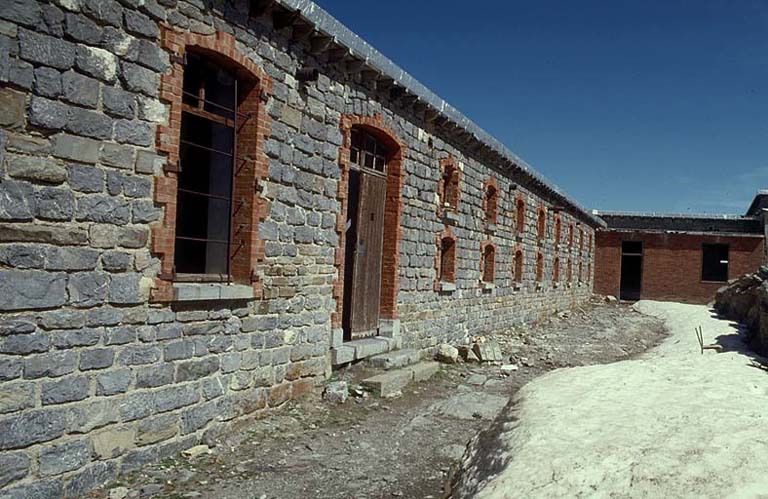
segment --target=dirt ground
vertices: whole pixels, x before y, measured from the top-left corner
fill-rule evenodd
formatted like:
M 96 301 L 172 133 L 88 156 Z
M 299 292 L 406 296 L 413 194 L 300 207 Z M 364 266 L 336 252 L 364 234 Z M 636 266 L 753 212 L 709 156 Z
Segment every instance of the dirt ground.
M 192 459 L 178 457 L 124 476 L 106 488 L 95 492 L 93 498 L 134 497 L 242 499 L 305 498 L 438 498 L 445 495 L 445 489 L 471 438 L 487 427 L 520 387 L 540 375 L 555 368 L 613 362 L 638 354 L 659 343 L 666 335 L 661 320 L 635 312 L 629 305 L 594 302 L 584 307 L 491 338 L 499 343 L 508 362 L 520 366 L 511 376 L 503 376 L 498 366 L 471 364 L 443 365 L 443 370 L 429 381 L 407 387 L 400 398 L 380 399 L 370 396 L 351 397 L 344 405 L 331 405 L 316 395 L 295 401 L 252 423 L 246 434 L 216 442 L 213 453 Z M 361 364 L 334 375 L 352 383 L 372 373 Z
M 707 306 L 641 301 L 635 307 L 647 314 L 662 318 L 670 334 L 663 343 L 644 356 L 623 362 L 562 370 L 539 377 L 521 389 L 513 406 L 506 408 L 494 424 L 494 432 L 488 432 L 490 445 L 479 446 L 468 453 L 454 492 L 457 497 L 504 499 L 511 497 L 559 498 L 563 497 L 660 498 L 765 498 L 768 487 L 765 463 L 768 458 L 768 443 L 765 436 L 765 415 L 768 411 L 766 376 L 767 359 L 755 355 L 744 342 L 744 331 L 738 324 L 718 318 Z M 703 343 L 717 348 L 702 351 L 693 329 L 699 325 Z

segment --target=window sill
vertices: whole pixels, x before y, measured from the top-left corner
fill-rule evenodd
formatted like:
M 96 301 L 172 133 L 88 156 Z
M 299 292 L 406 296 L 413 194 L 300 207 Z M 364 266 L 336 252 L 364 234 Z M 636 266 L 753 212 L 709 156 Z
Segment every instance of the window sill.
M 438 283 L 438 288 L 439 292 L 447 294 L 455 292 L 457 288 L 456 284 L 449 282 L 441 281 L 439 282 Z
M 496 288 L 495 287 L 495 283 L 491 282 L 481 281 L 480 283 L 482 291 L 491 291 Z
M 490 234 L 495 234 L 497 230 L 497 225 L 494 223 L 487 223 L 486 226 L 486 232 Z
M 246 300 L 255 298 L 254 291 L 252 286 L 238 284 L 191 282 L 176 282 L 173 284 L 174 292 L 174 301 L 200 301 L 223 300 Z
M 449 208 L 446 208 L 443 213 L 443 220 L 445 224 L 451 225 L 455 225 L 459 224 L 461 220 L 461 215 Z
M 523 233 L 517 233 L 515 236 L 515 240 L 518 242 L 523 242 L 524 238 L 524 237 Z
M 701 280 L 700 283 L 705 284 L 715 284 L 724 285 L 728 284 L 729 281 L 721 281 L 705 280 Z

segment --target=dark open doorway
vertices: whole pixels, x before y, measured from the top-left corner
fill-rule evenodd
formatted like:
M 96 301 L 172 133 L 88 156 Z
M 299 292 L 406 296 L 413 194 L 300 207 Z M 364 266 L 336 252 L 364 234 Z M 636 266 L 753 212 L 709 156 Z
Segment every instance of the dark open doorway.
M 622 241 L 621 267 L 620 288 L 620 299 L 634 301 L 640 299 L 641 295 L 642 278 L 643 256 L 643 246 L 641 241 Z

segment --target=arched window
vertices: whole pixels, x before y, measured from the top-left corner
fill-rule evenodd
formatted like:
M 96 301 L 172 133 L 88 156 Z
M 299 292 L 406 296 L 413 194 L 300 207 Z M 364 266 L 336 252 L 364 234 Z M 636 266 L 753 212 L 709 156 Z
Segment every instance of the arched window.
M 584 246 L 584 232 L 583 228 L 580 224 L 579 227 L 579 250 L 583 252 Z
M 253 195 L 253 181 L 246 187 L 244 177 L 248 177 L 252 162 L 256 156 L 254 135 L 256 123 L 249 111 L 257 105 L 258 100 L 250 93 L 256 82 L 240 79 L 235 72 L 207 57 L 188 51 L 186 64 L 184 68 L 179 146 L 179 163 L 176 212 L 174 265 L 177 274 L 212 274 L 220 276 L 233 276 L 250 282 L 250 248 L 243 250 L 244 257 L 238 257 L 242 246 L 251 244 L 241 233 L 252 234 L 254 222 L 232 208 L 240 203 L 248 205 L 240 211 L 249 213 Z M 232 230 L 236 226 L 242 228 L 246 230 Z
M 441 187 L 443 207 L 455 212 L 458 211 L 459 193 L 459 183 L 460 171 L 453 160 L 443 162 L 443 168 L 441 182 L 442 183 Z
M 494 282 L 495 264 L 495 247 L 491 244 L 486 244 L 483 250 L 482 265 L 482 278 L 483 282 L 490 283 Z
M 573 248 L 574 238 L 574 227 L 573 223 L 569 223 L 568 243 L 569 247 Z
M 572 260 L 568 257 L 567 264 L 567 282 L 570 283 L 572 282 L 573 273 L 572 270 Z
M 485 195 L 485 212 L 486 222 L 489 224 L 497 224 L 498 202 L 498 191 L 494 183 L 490 183 L 486 186 Z
M 455 283 L 455 240 L 450 237 L 443 237 L 440 241 L 440 271 L 439 280 L 442 282 Z
M 562 224 L 561 218 L 559 214 L 557 214 L 555 220 L 555 245 L 559 245 L 561 240 Z
M 546 235 L 546 211 L 542 206 L 538 211 L 537 231 L 538 239 L 541 240 L 545 239 Z
M 591 278 L 591 263 L 588 263 L 587 268 L 587 272 L 586 276 L 587 282 L 589 282 Z
M 553 280 L 555 283 L 559 282 L 560 278 L 560 261 L 559 257 L 554 258 L 553 269 Z
M 544 257 L 542 253 L 538 253 L 536 260 L 536 281 L 540 283 L 543 279 L 544 265 Z
M 514 259 L 514 279 L 516 283 L 522 283 L 523 279 L 524 263 L 524 255 L 522 249 L 518 249 L 515 254 Z
M 578 282 L 583 282 L 583 278 L 582 280 L 583 275 L 582 274 L 583 266 L 581 261 L 579 261 L 578 266 Z
M 593 246 L 593 236 L 592 232 L 590 232 L 588 238 L 588 247 L 587 249 L 588 253 L 591 253 Z
M 516 229 L 518 234 L 522 234 L 525 230 L 525 219 L 526 205 L 524 200 L 521 197 L 516 200 Z

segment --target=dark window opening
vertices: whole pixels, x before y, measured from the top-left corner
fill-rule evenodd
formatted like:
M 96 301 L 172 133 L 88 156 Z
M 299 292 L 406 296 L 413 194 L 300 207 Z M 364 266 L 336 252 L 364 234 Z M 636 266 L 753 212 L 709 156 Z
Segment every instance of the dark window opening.
M 526 208 L 525 203 L 522 199 L 518 199 L 516 203 L 516 217 L 517 233 L 522 234 L 525 229 L 525 212 Z
M 486 192 L 486 199 L 485 210 L 486 222 L 490 224 L 496 224 L 497 220 L 497 210 L 498 200 L 497 189 L 492 186 L 488 186 Z
M 727 282 L 728 278 L 729 254 L 729 246 L 726 244 L 703 244 L 702 249 L 703 256 L 702 265 L 702 280 L 713 282 Z
M 523 279 L 523 268 L 524 258 L 522 250 L 518 250 L 515 255 L 514 270 L 514 278 L 516 283 L 521 283 Z
M 236 153 L 237 91 L 237 80 L 232 73 L 199 55 L 189 53 L 184 73 L 183 103 L 180 136 L 180 154 L 177 201 L 175 265 L 177 274 L 230 274 L 230 249 L 233 185 L 233 164 Z
M 495 258 L 495 250 L 493 246 L 489 245 L 485 248 L 483 255 L 483 271 L 482 280 L 485 282 L 492 283 L 494 280 Z
M 350 158 L 351 162 L 357 166 L 377 171 L 382 173 L 386 172 L 387 157 L 389 153 L 385 146 L 372 135 L 358 128 L 354 128 L 351 132 L 351 139 Z
M 536 281 L 540 283 L 543 279 L 544 265 L 544 258 L 543 254 L 539 253 L 538 255 L 537 253 L 536 266 Z
M 446 237 L 441 239 L 440 256 L 440 281 L 451 283 L 455 282 L 455 241 L 449 237 Z
M 458 210 L 459 187 L 459 170 L 452 164 L 447 164 L 442 177 L 444 198 L 443 200 L 444 206 L 454 211 Z
M 642 241 L 622 241 L 622 245 L 619 298 L 623 300 L 628 300 L 632 301 L 641 299 L 643 260 L 643 245 Z
M 559 257 L 556 257 L 553 264 L 553 281 L 557 283 L 560 279 L 560 262 Z

